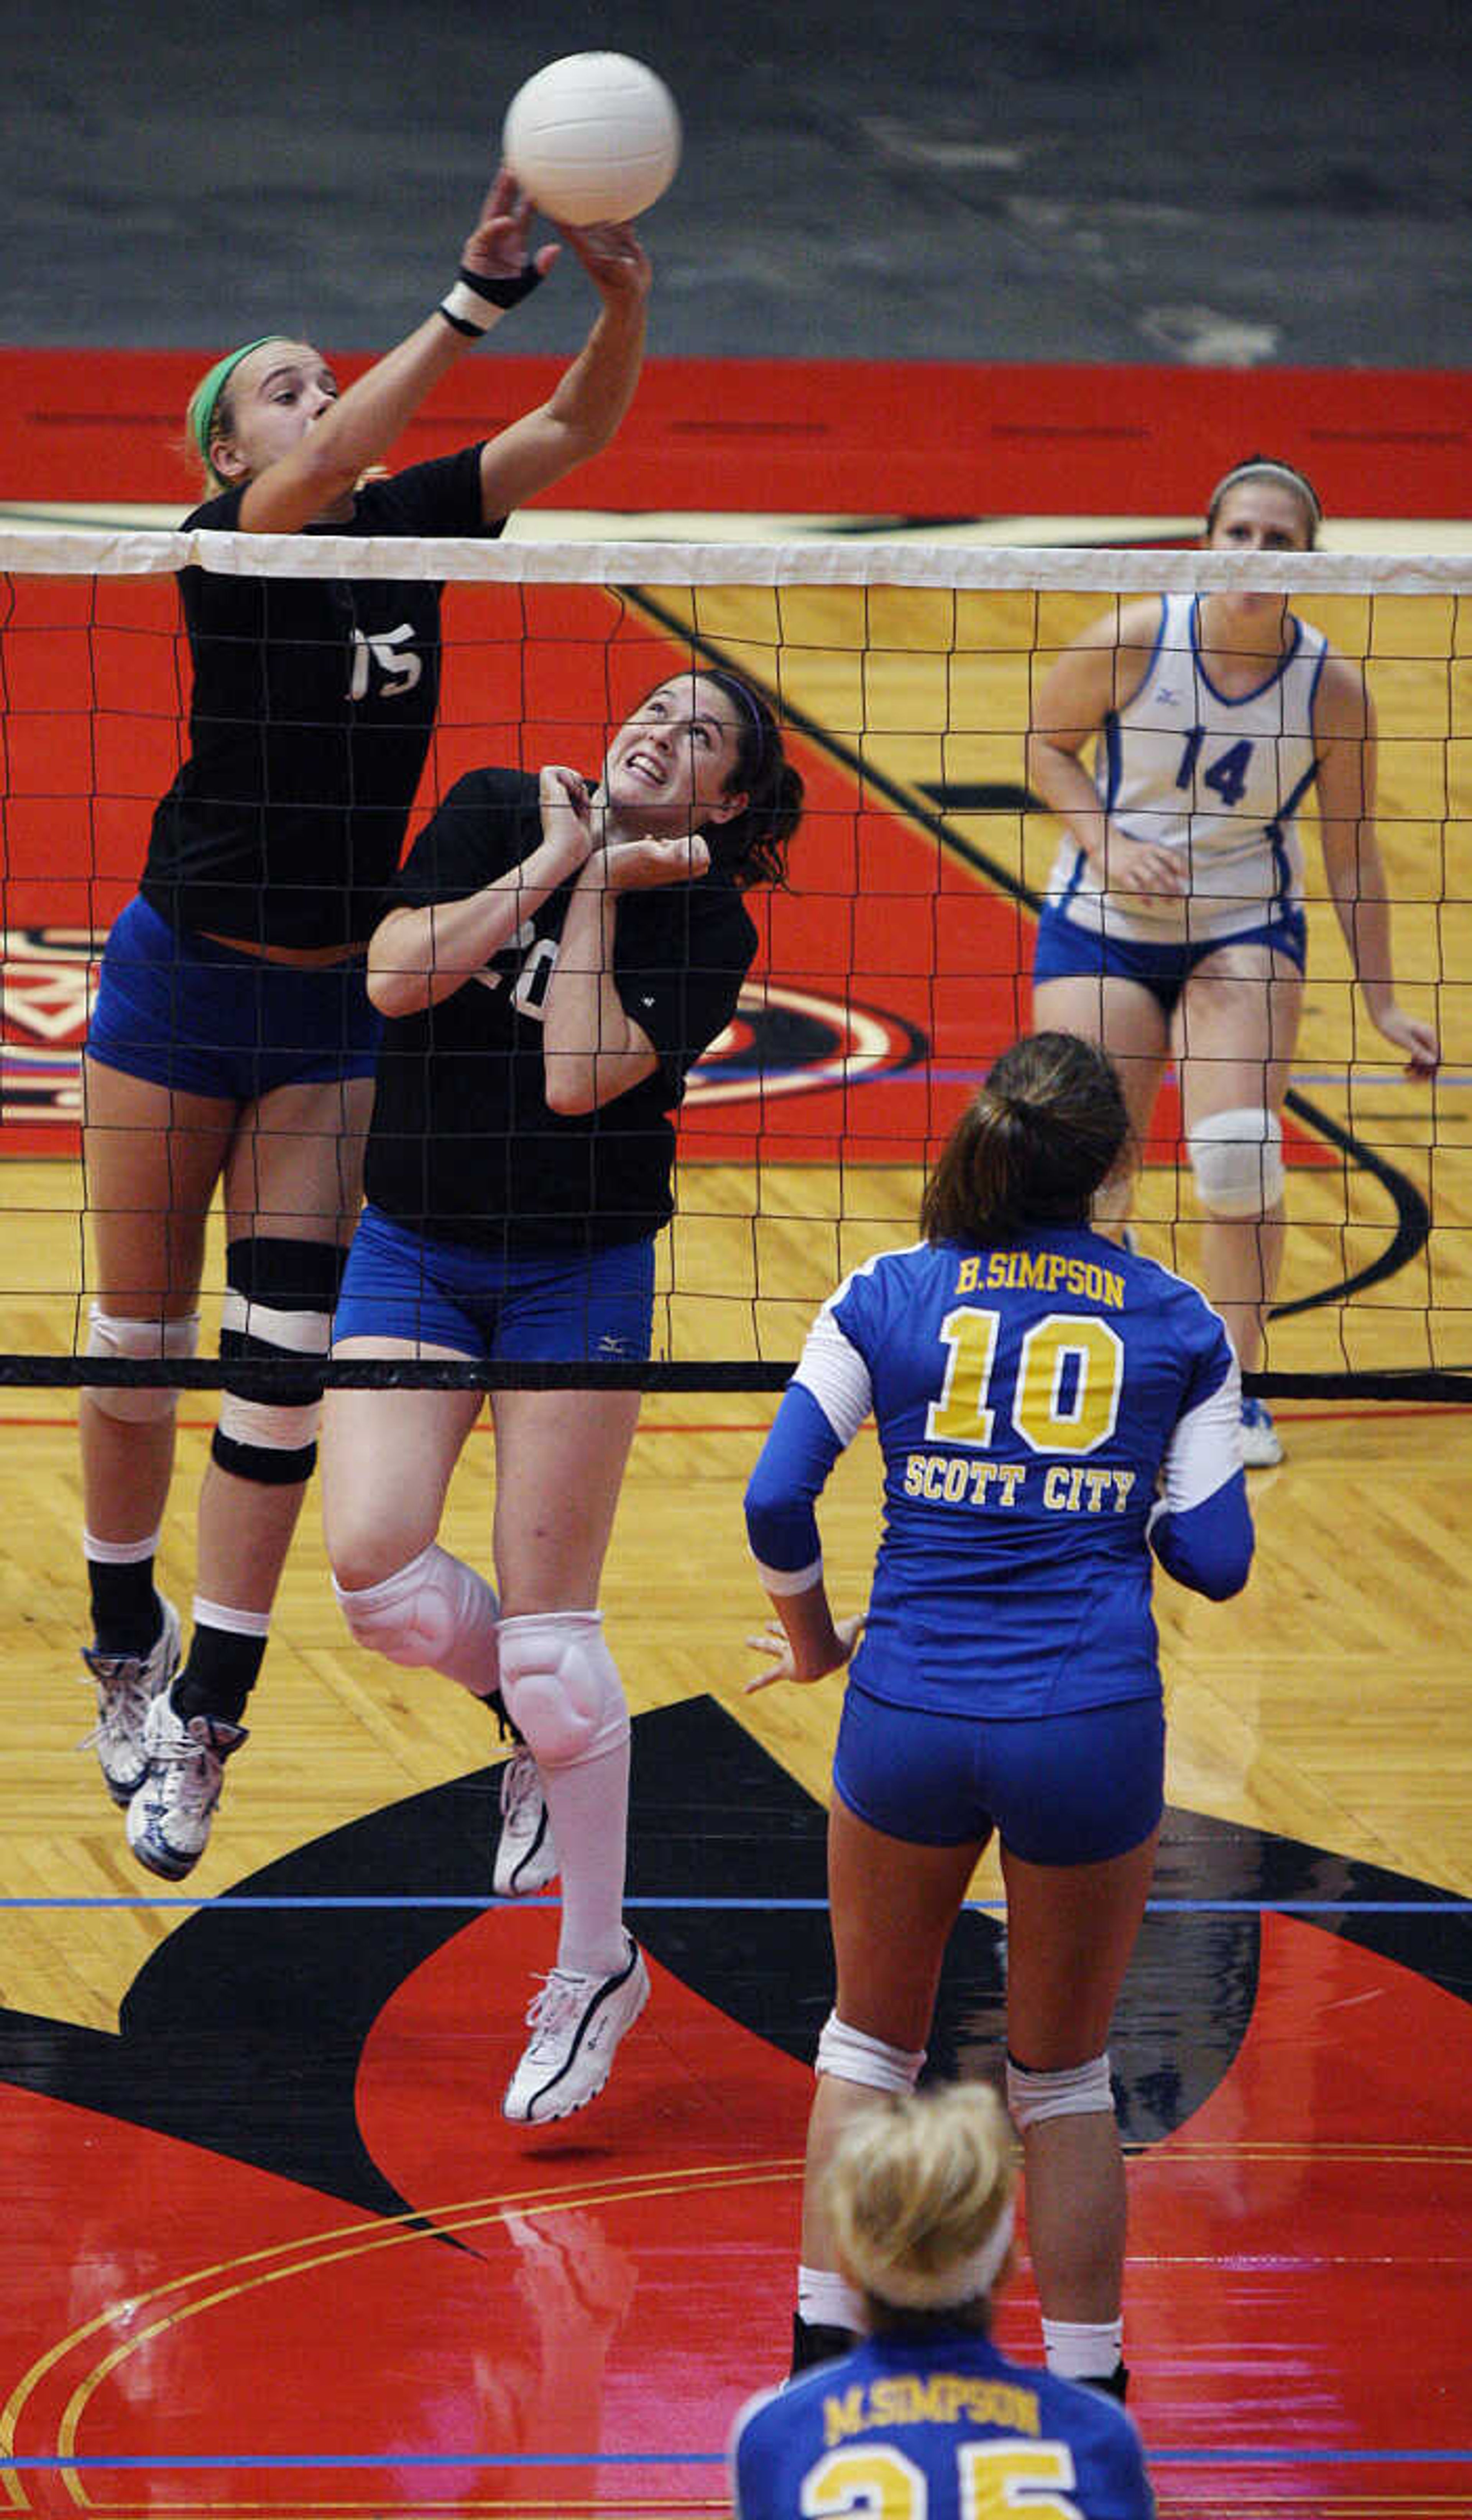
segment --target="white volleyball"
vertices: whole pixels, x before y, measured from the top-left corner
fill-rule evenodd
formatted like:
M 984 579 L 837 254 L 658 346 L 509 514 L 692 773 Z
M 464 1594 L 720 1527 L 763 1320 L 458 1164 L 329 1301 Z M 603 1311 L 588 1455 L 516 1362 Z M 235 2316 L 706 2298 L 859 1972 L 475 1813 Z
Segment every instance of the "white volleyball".
M 545 216 L 576 227 L 633 218 L 663 195 L 677 169 L 682 145 L 678 111 L 667 85 L 643 63 L 616 52 L 588 52 L 557 59 L 528 79 L 513 98 L 505 119 L 502 154 L 522 188 Z

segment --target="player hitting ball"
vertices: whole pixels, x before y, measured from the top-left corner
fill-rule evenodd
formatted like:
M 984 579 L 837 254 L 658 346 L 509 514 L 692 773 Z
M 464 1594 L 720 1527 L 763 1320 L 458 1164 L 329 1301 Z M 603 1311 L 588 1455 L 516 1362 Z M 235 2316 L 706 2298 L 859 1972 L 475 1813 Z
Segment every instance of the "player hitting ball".
M 89 1354 L 148 1363 L 194 1353 L 207 1214 L 219 1187 L 226 1214 L 225 1392 L 200 1502 L 192 1643 L 181 1667 L 181 1621 L 154 1586 L 155 1557 L 174 1462 L 176 1391 L 143 1381 L 84 1390 L 80 1425 L 92 1640 L 83 1656 L 99 1713 L 93 1742 L 135 1858 L 156 1875 L 180 1880 L 202 1855 L 267 1642 L 276 1590 L 313 1465 L 325 1360 L 345 1244 L 356 1213 L 379 1023 L 365 990 L 365 947 L 395 866 L 436 718 L 441 639 L 437 591 L 425 582 L 269 580 L 188 567 L 179 582 L 194 673 L 187 759 L 155 815 L 140 890 L 110 934 L 85 1058 L 87 1208 L 94 1238 Z M 273 333 L 218 359 L 194 393 L 187 423 L 207 489 L 187 524 L 250 534 L 290 534 L 323 522 L 351 535 L 498 534 L 508 514 L 609 443 L 628 408 L 642 365 L 649 264 L 626 224 L 562 229 L 601 301 L 583 347 L 544 403 L 461 452 L 384 474 L 379 467 L 431 389 L 548 273 L 561 247 L 528 248 L 529 202 L 506 170 L 487 196 L 444 300 L 345 390 L 313 343 Z M 268 1406 L 235 1369 L 272 1359 L 294 1374 Z

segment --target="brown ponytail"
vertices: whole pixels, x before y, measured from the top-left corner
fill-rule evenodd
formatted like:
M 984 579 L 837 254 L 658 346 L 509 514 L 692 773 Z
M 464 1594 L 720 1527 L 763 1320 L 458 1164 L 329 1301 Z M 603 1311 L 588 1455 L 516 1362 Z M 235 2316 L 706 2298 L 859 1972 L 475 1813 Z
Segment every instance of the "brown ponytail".
M 954 1128 L 922 1196 L 919 1228 L 928 1241 L 985 1242 L 1012 1238 L 1033 1225 L 1087 1223 L 1093 1193 L 1116 1165 L 1130 1137 L 1129 1115 L 1114 1067 L 1102 1051 L 1071 1034 L 1047 1032 L 1024 1037 L 1002 1056 Z

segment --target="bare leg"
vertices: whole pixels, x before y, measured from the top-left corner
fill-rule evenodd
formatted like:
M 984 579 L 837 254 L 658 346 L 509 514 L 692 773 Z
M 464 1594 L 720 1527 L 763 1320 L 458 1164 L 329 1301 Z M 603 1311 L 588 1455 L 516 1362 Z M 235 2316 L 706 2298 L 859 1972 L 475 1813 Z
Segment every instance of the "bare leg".
M 1154 1867 L 1157 1832 L 1126 1855 L 1093 1865 L 1046 1867 L 1026 1864 L 1003 1847 L 1008 1924 L 1007 2037 L 1012 2058 L 1032 2071 L 1051 2072 L 1086 2063 L 1104 2050 L 1118 1992 L 1137 1937 Z M 1045 2120 L 1024 2132 L 1029 2246 L 1044 2316 L 1061 2320 L 1098 2323 L 1119 2318 L 1126 2233 L 1125 2179 L 1117 2124 L 1112 2110 Z
M 1033 992 L 1034 1028 L 1070 1033 L 1103 1048 L 1115 1064 L 1129 1112 L 1137 1161 L 1145 1142 L 1169 1053 L 1169 1023 L 1159 1000 L 1141 984 L 1115 976 L 1071 975 L 1039 983 Z M 1099 1227 L 1124 1224 L 1132 1211 L 1134 1184 L 1133 1167 L 1113 1174 L 1095 1193 L 1093 1215 Z
M 1304 979 L 1294 964 L 1264 946 L 1229 944 L 1204 960 L 1190 976 L 1177 1011 L 1176 1029 L 1185 1133 L 1214 1114 L 1240 1109 L 1282 1111 L 1302 1010 Z M 1279 1281 L 1284 1240 L 1284 1207 L 1279 1198 L 1257 1215 L 1202 1217 L 1202 1286 L 1222 1314 L 1243 1371 L 1255 1370 L 1261 1358 L 1266 1321 Z
M 923 2048 L 928 2037 L 944 1952 L 986 1839 L 957 1847 L 921 1846 L 891 1838 L 866 1824 L 835 1794 L 828 1828 L 829 1898 L 836 1965 L 835 2009 L 845 2026 L 910 2054 Z M 809 2269 L 833 2270 L 834 2254 L 820 2200 L 823 2177 L 837 2140 L 851 2119 L 875 2102 L 874 2089 L 825 2072 L 818 2077 L 808 2129 L 803 2196 L 802 2262 Z
M 95 1297 L 103 1313 L 130 1320 L 183 1320 L 198 1308 L 206 1216 L 235 1122 L 235 1105 L 215 1099 L 180 1094 L 89 1058 L 84 1060 L 85 1106 L 84 1162 L 87 1211 L 94 1249 Z M 174 1416 L 136 1423 L 110 1415 L 85 1388 L 80 1396 L 79 1432 L 86 1528 L 96 1539 L 119 1546 L 150 1538 L 160 1526 L 176 1449 Z

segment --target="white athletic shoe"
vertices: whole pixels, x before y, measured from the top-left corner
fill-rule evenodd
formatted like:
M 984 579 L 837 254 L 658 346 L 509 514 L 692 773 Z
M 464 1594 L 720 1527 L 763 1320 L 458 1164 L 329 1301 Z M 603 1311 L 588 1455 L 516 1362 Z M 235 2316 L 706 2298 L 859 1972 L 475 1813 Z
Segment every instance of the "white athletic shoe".
M 152 1701 L 143 1734 L 148 1773 L 128 1806 L 126 1829 L 130 1850 L 146 1868 L 168 1879 L 183 1879 L 204 1851 L 221 1791 L 223 1764 L 249 1737 L 244 1727 L 201 1713 L 185 1721 L 176 1714 L 167 1691 Z
M 1276 1465 L 1283 1460 L 1283 1448 L 1269 1411 L 1263 1402 L 1255 1398 L 1244 1397 L 1241 1404 L 1241 1433 L 1244 1467 L 1257 1468 Z
M 109 1655 L 92 1646 L 81 1650 L 86 1680 L 95 1686 L 99 1720 L 78 1747 L 96 1749 L 106 1785 L 115 1805 L 127 1806 L 142 1783 L 148 1765 L 143 1733 L 151 1702 L 170 1684 L 181 1659 L 181 1624 L 173 1603 L 159 1596 L 162 1623 L 158 1639 L 146 1656 Z
M 502 1768 L 500 1790 L 500 1832 L 495 1854 L 493 1887 L 498 1897 L 524 1896 L 544 1889 L 558 1871 L 558 1859 L 539 1770 L 531 1751 L 520 1745 Z
M 623 1970 L 607 1978 L 553 1969 L 526 2014 L 533 2033 L 504 2097 L 503 2114 L 513 2122 L 538 2125 L 568 2116 L 591 2102 L 604 2088 L 618 2043 L 646 2005 L 650 1992 L 647 1965 L 637 1943 L 626 1934 L 628 1957 Z

